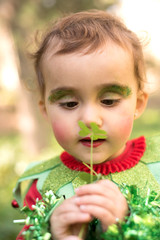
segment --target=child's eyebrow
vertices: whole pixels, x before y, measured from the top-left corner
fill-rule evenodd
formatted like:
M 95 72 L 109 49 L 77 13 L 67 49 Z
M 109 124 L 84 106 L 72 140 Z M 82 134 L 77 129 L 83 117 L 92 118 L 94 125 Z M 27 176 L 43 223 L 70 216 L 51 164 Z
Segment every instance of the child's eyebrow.
M 59 88 L 52 90 L 51 91 L 49 95 L 48 100 L 50 102 L 54 102 L 68 95 L 74 95 L 75 91 L 75 90 L 71 88 L 67 88 L 63 87 L 65 88 Z
M 132 94 L 131 88 L 127 87 L 129 86 L 120 85 L 112 84 L 114 85 L 109 85 L 105 86 L 107 85 L 103 86 L 103 87 L 100 91 L 99 95 L 101 96 L 105 93 L 107 92 L 116 93 L 122 95 L 123 97 L 127 97 Z

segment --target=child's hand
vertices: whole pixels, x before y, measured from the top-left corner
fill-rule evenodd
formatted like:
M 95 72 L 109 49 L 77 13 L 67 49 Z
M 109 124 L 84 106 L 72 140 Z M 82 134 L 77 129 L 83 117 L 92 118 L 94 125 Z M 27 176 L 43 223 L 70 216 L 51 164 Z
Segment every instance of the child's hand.
M 95 183 L 86 185 L 79 187 L 76 191 L 77 198 L 75 200 L 77 204 L 84 213 L 87 213 L 94 217 L 99 219 L 101 221 L 102 227 L 104 231 L 107 230 L 108 226 L 114 223 L 118 220 L 123 220 L 128 211 L 128 207 L 126 199 L 124 197 L 117 186 L 112 182 L 108 180 L 101 180 Z
M 55 240 L 69 240 L 71 239 L 76 240 L 80 240 L 80 238 L 78 238 L 79 233 L 83 224 L 83 223 L 87 223 L 91 221 L 92 219 L 91 215 L 80 210 L 79 206 L 76 203 L 75 199 L 76 197 L 75 196 L 71 198 L 64 200 L 64 202 L 59 206 L 55 209 L 50 219 L 51 230 L 52 238 Z

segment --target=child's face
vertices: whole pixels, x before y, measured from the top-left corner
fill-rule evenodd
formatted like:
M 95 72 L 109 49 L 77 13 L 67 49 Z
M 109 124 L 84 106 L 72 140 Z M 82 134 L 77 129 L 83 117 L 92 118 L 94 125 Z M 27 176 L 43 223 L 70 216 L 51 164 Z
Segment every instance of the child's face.
M 141 114 L 145 106 L 147 99 L 147 95 L 138 91 L 137 82 L 134 75 L 133 62 L 132 56 L 128 52 L 116 45 L 110 43 L 99 51 L 85 55 L 78 53 L 69 54 L 50 57 L 43 62 L 43 73 L 46 85 L 45 100 L 40 102 L 41 107 L 51 124 L 56 138 L 60 145 L 69 153 L 79 160 L 89 163 L 90 159 L 90 141 L 79 136 L 80 129 L 77 122 L 81 119 L 89 128 L 91 122 L 95 122 L 99 127 L 107 132 L 107 139 L 94 142 L 93 147 L 93 160 L 94 164 L 102 163 L 115 157 L 122 153 L 125 147 L 126 142 L 131 134 L 135 112 L 137 113 L 137 117 Z

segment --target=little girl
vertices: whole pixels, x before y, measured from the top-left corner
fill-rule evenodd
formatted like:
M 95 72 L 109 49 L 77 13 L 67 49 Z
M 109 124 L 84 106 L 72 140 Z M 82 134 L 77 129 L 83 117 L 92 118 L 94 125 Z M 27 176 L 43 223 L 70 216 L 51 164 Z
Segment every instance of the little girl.
M 156 175 L 155 166 L 159 166 L 160 156 L 155 143 L 160 140 L 160 137 L 146 139 L 142 137 L 132 140 L 128 140 L 132 130 L 134 120 L 140 117 L 146 107 L 148 95 L 144 88 L 146 80 L 143 55 L 140 42 L 135 34 L 126 28 L 121 21 L 105 12 L 99 11 L 91 11 L 72 14 L 57 21 L 45 35 L 38 49 L 34 54 L 35 65 L 41 97 L 39 104 L 42 113 L 52 127 L 55 136 L 58 142 L 65 150 L 61 155 L 53 159 L 39 163 L 28 169 L 19 180 L 14 194 L 18 196 L 21 181 L 31 179 L 31 184 L 24 199 L 24 205 L 28 205 L 31 210 L 37 198 L 42 199 L 44 194 L 48 190 L 52 190 L 56 195 L 64 197 L 64 201 L 54 210 L 50 219 L 50 231 L 54 240 L 77 239 L 80 231 L 85 222 L 87 227 L 93 219 L 100 219 L 102 231 L 106 231 L 108 226 L 120 220 L 124 220 L 129 213 L 128 205 L 126 200 L 115 183 L 136 184 L 144 194 L 144 186 L 148 183 L 149 188 L 156 191 L 160 189 L 160 176 Z M 90 165 L 90 156 L 91 140 L 90 136 L 84 137 L 79 136 L 80 128 L 78 124 L 80 120 L 90 129 L 91 123 L 95 123 L 101 130 L 105 130 L 107 134 L 105 139 L 100 138 L 93 141 L 93 170 L 103 176 L 103 180 L 87 184 L 81 172 L 91 172 L 86 164 Z M 16 239 L 23 239 L 21 232 Z M 87 239 L 87 229 L 83 237 Z M 19 206 L 21 203 L 19 197 L 18 199 Z M 22 232 L 29 227 L 25 226 Z

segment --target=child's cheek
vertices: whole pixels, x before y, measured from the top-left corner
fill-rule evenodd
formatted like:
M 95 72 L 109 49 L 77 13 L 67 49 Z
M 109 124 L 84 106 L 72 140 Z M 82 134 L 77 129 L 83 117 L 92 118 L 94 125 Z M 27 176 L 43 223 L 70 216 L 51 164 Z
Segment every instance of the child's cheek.
M 133 125 L 133 117 L 127 117 L 129 118 L 122 119 L 119 123 L 119 130 L 120 134 L 124 136 L 129 137 L 132 131 Z
M 117 118 L 112 119 L 112 125 L 108 131 L 108 137 L 112 137 L 115 141 L 121 142 L 125 142 L 129 138 L 132 131 L 133 123 L 133 117 L 129 116 L 126 116 L 126 114 L 123 114 Z
M 69 135 L 69 131 L 66 125 L 63 124 L 63 125 L 59 123 L 52 123 L 52 128 L 56 139 L 59 143 L 63 145 L 63 143 L 64 145 L 67 140 L 68 142 Z

